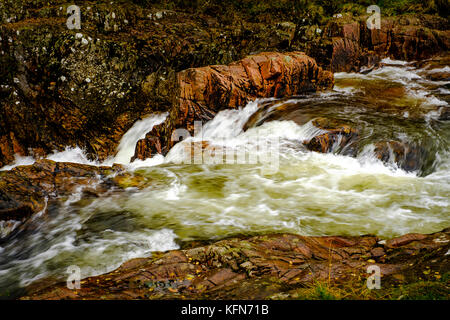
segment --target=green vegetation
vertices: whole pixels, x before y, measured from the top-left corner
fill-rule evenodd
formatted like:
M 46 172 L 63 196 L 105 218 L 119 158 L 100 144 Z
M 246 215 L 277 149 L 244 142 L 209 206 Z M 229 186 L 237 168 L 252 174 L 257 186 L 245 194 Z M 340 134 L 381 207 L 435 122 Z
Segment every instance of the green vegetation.
M 436 274 L 428 279 L 424 280 L 420 279 L 413 283 L 382 284 L 382 288 L 378 290 L 369 290 L 366 286 L 365 280 L 347 281 L 338 284 L 334 283 L 329 284 L 325 282 L 315 282 L 303 288 L 295 289 L 289 292 L 287 296 L 281 296 L 277 295 L 272 298 L 279 299 L 321 300 L 388 300 L 448 300 L 450 297 L 450 274 L 448 272 L 441 276 Z
M 131 3 L 147 8 L 151 7 L 172 10 L 181 10 L 218 16 L 233 15 L 237 14 L 245 16 L 249 19 L 257 21 L 276 16 L 288 20 L 302 19 L 305 14 L 313 15 L 317 13 L 330 17 L 335 14 L 349 12 L 355 15 L 366 14 L 366 7 L 375 4 L 381 8 L 383 15 L 389 16 L 394 15 L 419 13 L 438 14 L 447 18 L 450 11 L 450 5 L 448 0 L 357 0 L 353 1 L 345 0 L 279 0 L 275 1 L 267 0 L 231 0 L 225 2 L 221 0 L 120 0 L 114 2 L 114 6 L 123 5 Z M 68 5 L 66 0 L 37 0 L 31 1 L 1 0 L 0 5 L 0 11 L 5 13 L 0 15 L 0 20 L 6 19 L 5 12 L 14 12 L 19 19 L 29 10 L 52 10 L 51 6 Z M 96 5 L 96 1 L 77 1 L 78 5 Z
M 225 2 L 221 0 L 120 0 L 114 2 L 114 6 L 125 6 L 129 3 L 145 8 L 158 8 L 162 10 L 177 10 L 199 14 L 205 14 L 220 17 L 226 25 L 226 16 L 230 19 L 235 16 L 245 17 L 246 20 L 256 22 L 266 22 L 276 19 L 282 19 L 286 21 L 301 22 L 306 16 L 309 25 L 321 24 L 335 14 L 344 13 L 350 13 L 354 15 L 364 15 L 368 6 L 375 4 L 379 6 L 383 15 L 388 16 L 407 14 L 437 14 L 447 18 L 450 11 L 450 5 L 448 0 L 358 0 L 354 1 L 344 0 L 280 0 L 276 1 L 266 0 L 231 0 Z M 56 6 L 68 4 L 66 0 L 37 0 L 31 1 L 1 0 L 0 6 L 0 20 L 7 20 L 7 13 L 16 15 L 19 20 L 31 16 L 29 11 L 37 11 L 34 13 L 48 16 Z M 78 1 L 78 6 L 90 5 L 95 6 L 100 4 L 94 1 Z
M 223 6 L 232 11 L 238 11 L 255 18 L 261 15 L 270 14 L 279 14 L 287 17 L 307 11 L 309 12 L 322 11 L 327 15 L 331 16 L 334 14 L 344 12 L 351 12 L 355 14 L 364 14 L 368 6 L 375 4 L 379 6 L 384 14 L 389 15 L 394 15 L 410 13 L 419 13 L 438 14 L 448 18 L 449 6 L 448 0 L 358 0 L 354 1 L 342 0 L 316 0 L 312 1 L 302 0 L 280 0 L 276 1 L 264 0 L 233 0 L 225 2 L 221 0 L 198 0 L 194 1 L 188 0 L 132 0 L 133 2 L 142 6 L 159 5 L 168 9 L 190 9 L 206 13 L 222 12 Z

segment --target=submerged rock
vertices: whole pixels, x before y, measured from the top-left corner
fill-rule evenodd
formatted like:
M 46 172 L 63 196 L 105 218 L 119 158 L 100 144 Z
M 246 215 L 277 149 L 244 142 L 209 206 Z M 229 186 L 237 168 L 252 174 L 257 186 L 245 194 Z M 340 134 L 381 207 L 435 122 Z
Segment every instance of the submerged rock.
M 338 152 L 345 155 L 356 155 L 356 150 L 352 144 L 358 139 L 358 130 L 347 124 L 338 121 L 338 120 L 323 118 L 319 118 L 312 121 L 312 124 L 318 128 L 319 128 L 328 132 L 316 136 L 309 140 L 304 142 L 305 146 L 310 150 L 325 153 L 334 152 Z
M 281 234 L 227 239 L 205 246 L 154 254 L 150 257 L 130 260 L 114 271 L 103 275 L 87 278 L 81 281 L 81 288 L 77 290 L 69 290 L 65 283 L 39 289 L 34 289 L 21 298 L 25 300 L 36 299 L 251 299 L 280 298 L 280 294 L 287 294 L 286 299 L 292 291 L 322 281 L 328 281 L 330 285 L 344 285 L 354 288 L 361 286 L 365 287 L 368 266 L 374 265 L 380 268 L 382 289 L 390 288 L 394 285 L 415 283 L 428 274 L 431 280 L 437 274 L 444 274 L 450 272 L 450 267 L 448 251 L 450 247 L 450 229 L 428 235 L 407 235 L 387 241 L 383 245 L 376 236 L 343 237 L 337 236 L 309 237 L 287 234 Z
M 300 141 L 308 150 L 324 153 L 330 152 L 353 156 L 356 155 L 359 131 L 353 124 L 330 117 L 317 117 L 318 110 L 311 104 L 307 98 L 304 101 L 300 100 L 296 102 L 282 101 L 275 102 L 271 101 L 262 104 L 258 110 L 251 116 L 244 126 L 244 130 L 261 125 L 266 122 L 278 120 L 290 120 L 301 126 L 310 121 L 314 127 L 323 131 L 307 141 Z
M 135 149 L 135 153 L 131 160 L 132 161 L 137 159 L 144 160 L 151 157 L 156 154 L 165 154 L 169 151 L 169 147 L 167 144 L 163 144 L 167 139 L 163 132 L 167 131 L 165 127 L 165 123 L 154 126 L 151 131 L 147 133 L 144 139 L 140 139 L 137 143 Z
M 446 121 L 450 120 L 450 107 L 446 106 L 447 107 L 441 107 L 440 110 L 439 120 L 446 120 Z
M 382 141 L 376 143 L 374 151 L 377 158 L 385 162 L 393 162 L 406 171 L 419 171 L 423 169 L 428 155 L 427 151 L 423 147 L 415 145 L 410 143 L 395 141 Z

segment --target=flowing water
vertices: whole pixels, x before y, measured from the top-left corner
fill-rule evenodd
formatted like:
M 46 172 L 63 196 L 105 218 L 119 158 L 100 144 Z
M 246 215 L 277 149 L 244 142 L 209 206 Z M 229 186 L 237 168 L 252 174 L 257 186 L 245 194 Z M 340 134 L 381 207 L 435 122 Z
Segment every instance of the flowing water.
M 148 181 L 149 186 L 141 190 L 131 187 L 121 192 L 112 192 L 95 199 L 82 199 L 81 192 L 48 207 L 48 219 L 42 220 L 38 214 L 31 223 L 34 227 L 7 239 L 0 244 L 0 296 L 14 295 L 17 290 L 40 279 L 48 283 L 67 278 L 67 266 L 78 265 L 83 277 L 109 272 L 130 258 L 148 256 L 151 252 L 175 249 L 192 240 L 213 240 L 231 236 L 281 232 L 309 235 L 352 235 L 373 234 L 387 238 L 411 232 L 432 233 L 449 226 L 450 164 L 450 122 L 438 119 L 449 103 L 449 81 L 431 77 L 439 72 L 448 72 L 448 66 L 418 69 L 412 64 L 386 59 L 384 67 L 364 74 L 337 73 L 334 91 L 280 100 L 273 99 L 257 100 L 238 110 L 224 110 L 204 126 L 200 133 L 177 144 L 165 157 L 161 155 L 142 161 L 130 162 L 136 142 L 155 125 L 162 122 L 167 115 L 153 116 L 136 123 L 122 139 L 116 157 L 102 164 L 124 163 L 130 172 Z M 309 151 L 300 143 L 324 132 L 312 125 L 311 120 L 319 116 L 338 119 L 359 129 L 360 138 L 352 157 L 338 148 L 326 154 Z M 374 154 L 374 142 L 392 140 L 418 145 L 424 151 L 423 164 L 420 170 L 409 172 L 399 169 L 394 161 L 381 162 Z M 186 164 L 192 154 L 187 148 L 192 141 L 208 141 L 210 145 L 250 155 L 259 155 L 257 163 Z M 97 162 L 88 161 L 80 149 L 69 149 L 48 157 L 56 161 L 68 161 L 101 165 Z M 244 126 L 255 112 L 261 113 L 261 121 L 244 131 Z M 15 165 L 33 163 L 34 159 L 18 157 Z M 267 149 L 260 146 L 276 140 L 275 148 Z M 1 169 L 11 169 L 13 165 Z

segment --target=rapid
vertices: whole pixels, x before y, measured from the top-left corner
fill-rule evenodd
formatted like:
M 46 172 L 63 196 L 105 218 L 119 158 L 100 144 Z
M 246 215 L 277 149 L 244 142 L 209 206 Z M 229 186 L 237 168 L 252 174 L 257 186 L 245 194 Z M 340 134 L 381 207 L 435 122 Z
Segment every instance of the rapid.
M 384 59 L 382 68 L 355 73 L 335 73 L 336 84 L 332 91 L 282 99 L 256 100 L 237 110 L 223 110 L 202 127 L 201 132 L 175 145 L 166 156 L 158 155 L 150 159 L 130 161 L 137 143 L 153 126 L 163 122 L 167 114 L 151 116 L 136 123 L 123 137 L 115 156 L 103 162 L 88 160 L 81 149 L 77 148 L 53 153 L 47 159 L 96 165 L 124 164 L 127 170 L 150 182 L 144 190 L 131 187 L 119 192 L 112 192 L 93 199 L 85 199 L 76 193 L 47 208 L 50 219 L 41 220 L 37 214 L 33 219 L 32 228 L 0 242 L 0 297 L 6 297 L 35 282 L 52 283 L 66 279 L 68 266 L 75 265 L 81 267 L 82 278 L 111 271 L 127 260 L 150 255 L 154 252 L 180 248 L 192 241 L 210 241 L 233 236 L 279 233 L 291 233 L 305 235 L 353 235 L 374 234 L 384 239 L 411 232 L 430 233 L 449 227 L 450 183 L 450 122 L 440 118 L 450 101 L 450 81 L 438 79 L 432 75 L 449 71 L 450 66 L 424 67 L 420 64 Z M 301 143 L 324 132 L 311 123 L 317 116 L 338 119 L 359 128 L 359 141 L 352 156 L 337 146 L 329 154 L 308 151 Z M 391 140 L 416 144 L 424 150 L 423 165 L 418 171 L 405 171 L 392 160 L 382 161 L 374 154 L 375 142 Z M 209 145 L 247 154 L 259 154 L 258 161 L 249 163 L 188 163 L 191 156 L 188 146 L 193 141 L 208 141 Z M 15 163 L 0 170 L 8 170 L 18 165 L 33 164 L 32 157 L 17 157 Z M 258 111 L 263 121 L 247 127 L 248 120 Z M 269 150 L 260 146 L 275 140 L 279 142 Z M 258 153 L 270 152 L 270 158 Z M 271 170 L 267 170 L 268 160 Z

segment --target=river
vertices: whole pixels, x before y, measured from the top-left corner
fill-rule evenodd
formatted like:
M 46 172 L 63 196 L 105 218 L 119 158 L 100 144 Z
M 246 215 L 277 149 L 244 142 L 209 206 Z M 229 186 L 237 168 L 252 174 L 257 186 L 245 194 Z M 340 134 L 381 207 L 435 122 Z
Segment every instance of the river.
M 120 163 L 149 183 L 145 189 L 129 188 L 121 192 L 114 190 L 96 199 L 82 199 L 80 191 L 47 208 L 50 219 L 41 220 L 37 214 L 32 223 L 35 227 L 15 236 L 0 245 L 0 292 L 2 297 L 13 296 L 22 288 L 36 281 L 51 283 L 65 279 L 70 265 L 80 266 L 82 278 L 111 271 L 130 258 L 148 256 L 153 252 L 180 248 L 192 241 L 209 241 L 227 237 L 281 232 L 308 235 L 351 235 L 374 234 L 382 238 L 388 238 L 411 232 L 432 233 L 449 226 L 450 164 L 450 122 L 438 119 L 440 114 L 450 101 L 450 81 L 434 80 L 433 74 L 449 71 L 449 66 L 425 67 L 410 63 L 385 59 L 383 68 L 359 73 L 335 73 L 336 84 L 332 91 L 285 99 L 256 100 L 239 110 L 224 110 L 203 127 L 202 133 L 178 144 L 164 157 L 160 155 L 148 160 L 130 162 L 137 141 L 155 125 L 164 121 L 166 115 L 151 116 L 136 123 L 122 139 L 116 156 L 103 163 L 88 160 L 79 148 L 51 154 L 48 159 L 99 165 Z M 330 154 L 307 151 L 301 143 L 322 132 L 311 124 L 317 116 L 338 119 L 358 128 L 360 137 L 351 157 L 343 148 L 334 148 Z M 270 151 L 271 157 L 259 157 L 271 162 L 269 171 L 265 162 L 232 164 L 182 164 L 192 155 L 185 146 L 192 141 L 207 141 L 211 145 L 251 154 Z M 404 171 L 393 161 L 381 161 L 374 154 L 374 142 L 392 140 L 418 145 L 425 154 L 420 170 Z M 258 110 L 266 118 L 272 117 L 274 121 L 263 121 L 244 130 L 247 120 Z M 2 168 L 6 171 L 16 165 L 31 164 L 35 159 L 18 157 L 15 164 Z M 260 147 L 275 139 L 279 143 L 271 151 Z

